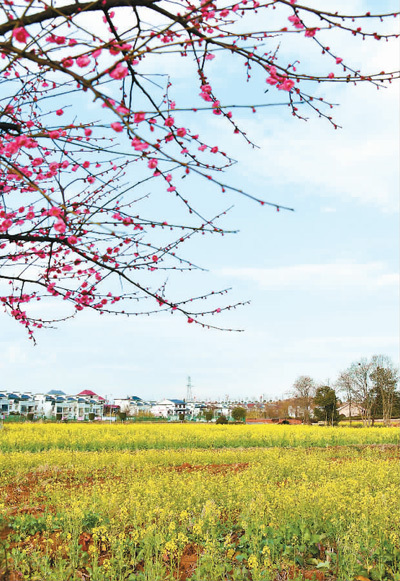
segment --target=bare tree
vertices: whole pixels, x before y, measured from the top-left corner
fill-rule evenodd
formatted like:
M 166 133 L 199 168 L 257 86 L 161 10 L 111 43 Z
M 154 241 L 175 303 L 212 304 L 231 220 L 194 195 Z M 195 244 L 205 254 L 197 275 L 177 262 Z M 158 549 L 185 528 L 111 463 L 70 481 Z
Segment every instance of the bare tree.
M 349 371 L 344 371 L 340 373 L 340 374 L 335 384 L 337 391 L 344 394 L 345 400 L 349 407 L 349 420 L 351 425 L 353 416 L 358 414 L 353 414 L 355 401 L 356 400 L 354 391 L 354 387 L 351 374 Z
M 364 425 L 371 426 L 373 421 L 373 406 L 375 401 L 374 384 L 371 376 L 375 368 L 375 367 L 371 359 L 369 362 L 366 358 L 362 358 L 359 362 L 352 363 L 348 371 L 352 382 L 355 401 L 361 406 Z
M 380 397 L 382 404 L 382 409 L 383 421 L 386 426 L 390 425 L 392 414 L 394 399 L 399 378 L 398 371 L 393 364 L 392 360 L 388 356 L 382 355 L 375 355 L 372 359 L 374 370 L 371 374 L 371 378 L 373 382 L 376 391 L 376 395 Z
M 373 424 L 374 418 L 374 407 L 376 403 L 377 393 L 382 398 L 383 414 L 384 420 L 386 424 L 390 422 L 395 392 L 398 379 L 397 373 L 389 357 L 382 355 L 374 355 L 371 359 L 363 358 L 360 361 L 352 363 L 349 368 L 341 373 L 337 381 L 337 385 L 340 390 L 345 393 L 348 401 L 356 404 L 361 408 L 364 425 L 369 426 Z
M 298 403 L 300 407 L 304 423 L 311 423 L 311 417 L 313 400 L 316 390 L 316 385 L 314 381 L 311 377 L 307 376 L 299 376 L 294 384 L 292 392 Z

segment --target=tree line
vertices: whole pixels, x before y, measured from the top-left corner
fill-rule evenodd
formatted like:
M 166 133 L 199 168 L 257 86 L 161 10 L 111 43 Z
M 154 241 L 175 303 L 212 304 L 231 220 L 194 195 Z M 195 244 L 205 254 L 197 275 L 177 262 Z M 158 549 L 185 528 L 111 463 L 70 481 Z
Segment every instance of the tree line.
M 374 424 L 375 419 L 383 419 L 384 425 L 389 425 L 392 418 L 400 415 L 400 394 L 398 390 L 399 372 L 388 355 L 374 355 L 370 358 L 362 358 L 358 361 L 352 362 L 350 366 L 341 372 L 332 386 L 319 384 L 312 378 L 308 376 L 299 376 L 293 384 L 292 395 L 297 405 L 297 409 L 305 423 L 310 423 L 312 418 L 318 421 L 323 421 L 330 425 L 338 422 L 340 415 L 338 409 L 339 397 L 348 404 L 349 417 L 361 416 L 364 425 L 369 426 Z

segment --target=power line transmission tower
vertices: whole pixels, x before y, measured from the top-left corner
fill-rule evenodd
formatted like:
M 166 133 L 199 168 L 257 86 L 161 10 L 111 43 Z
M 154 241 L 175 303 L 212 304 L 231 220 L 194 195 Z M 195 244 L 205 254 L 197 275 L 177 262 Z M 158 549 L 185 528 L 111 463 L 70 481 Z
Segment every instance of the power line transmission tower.
M 189 402 L 193 401 L 192 385 L 190 376 L 188 376 L 187 390 L 186 395 L 186 401 Z

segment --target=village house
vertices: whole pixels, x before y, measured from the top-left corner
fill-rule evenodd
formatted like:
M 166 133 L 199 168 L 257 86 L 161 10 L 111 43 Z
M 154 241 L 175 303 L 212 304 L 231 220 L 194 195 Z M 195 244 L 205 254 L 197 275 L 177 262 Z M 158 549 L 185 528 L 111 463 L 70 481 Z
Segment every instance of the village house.
M 158 402 L 152 407 L 151 411 L 154 416 L 158 417 L 162 417 L 170 419 L 179 419 L 180 414 L 186 414 L 186 405 L 183 400 L 175 399 L 165 399 Z
M 137 396 L 132 396 L 120 399 L 115 399 L 114 402 L 119 408 L 121 412 L 125 413 L 130 417 L 139 415 L 141 413 L 147 413 L 152 412 L 152 406 L 150 402 L 144 400 Z
M 6 392 L 0 392 L 0 417 L 4 417 L 4 416 L 9 414 L 9 400 Z
M 365 411 L 365 409 L 361 406 L 360 405 L 353 402 L 347 402 L 338 407 L 338 411 L 339 415 L 343 415 L 347 418 L 352 417 L 360 417 L 364 415 Z

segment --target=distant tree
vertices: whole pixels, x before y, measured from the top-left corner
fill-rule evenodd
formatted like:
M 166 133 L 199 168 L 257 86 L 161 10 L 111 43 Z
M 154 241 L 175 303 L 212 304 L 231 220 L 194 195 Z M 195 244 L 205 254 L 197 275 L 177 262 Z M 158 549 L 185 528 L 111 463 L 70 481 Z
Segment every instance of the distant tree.
M 398 380 L 398 373 L 389 357 L 380 355 L 380 356 L 373 356 L 373 362 L 376 366 L 374 370 L 371 374 L 371 378 L 375 389 L 375 402 L 376 412 L 378 412 L 378 402 L 380 405 L 383 421 L 385 425 L 389 425 L 392 417 L 393 408 Z
M 204 414 L 205 419 L 208 423 L 209 422 L 213 419 L 214 416 L 213 411 L 209 410 L 207 410 Z
M 120 411 L 121 413 L 125 413 L 125 417 L 128 417 L 132 415 L 132 411 L 130 406 L 129 403 L 126 403 L 121 406 Z
M 349 405 L 349 420 L 351 425 L 353 415 L 358 415 L 353 413 L 356 409 L 355 396 L 351 374 L 347 370 L 340 373 L 335 385 L 338 393 L 343 393 L 345 400 Z
M 385 408 L 384 414 L 386 423 L 392 414 L 393 402 L 393 394 L 398 380 L 396 371 L 391 361 L 387 356 L 381 355 L 374 355 L 371 359 L 363 358 L 358 362 L 353 362 L 348 369 L 340 374 L 337 384 L 339 388 L 346 393 L 350 400 L 361 407 L 364 425 L 369 426 L 373 424 L 374 418 L 377 412 L 377 400 L 378 392 L 382 402 L 382 413 L 383 411 L 383 401 Z
M 273 419 L 277 419 L 284 418 L 288 417 L 289 413 L 288 408 L 293 402 L 289 399 L 283 399 L 285 400 L 280 400 L 265 402 L 264 405 L 263 417 Z
M 232 409 L 231 415 L 234 421 L 245 421 L 247 411 L 244 407 L 240 406 L 238 406 Z
M 392 417 L 395 418 L 400 418 L 400 395 L 399 391 L 396 391 L 394 395 L 393 404 Z
M 300 376 L 295 382 L 293 386 L 293 395 L 296 399 L 301 409 L 301 412 L 304 423 L 310 423 L 311 419 L 312 406 L 316 388 L 315 382 L 311 377 L 307 376 Z
M 329 386 L 321 386 L 317 388 L 314 400 L 314 408 L 313 412 L 315 417 L 318 421 L 323 421 L 328 425 L 335 425 L 339 420 L 338 405 L 338 401 L 335 389 Z

